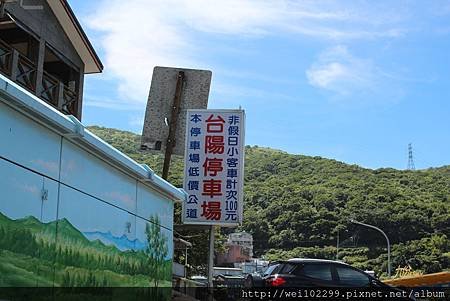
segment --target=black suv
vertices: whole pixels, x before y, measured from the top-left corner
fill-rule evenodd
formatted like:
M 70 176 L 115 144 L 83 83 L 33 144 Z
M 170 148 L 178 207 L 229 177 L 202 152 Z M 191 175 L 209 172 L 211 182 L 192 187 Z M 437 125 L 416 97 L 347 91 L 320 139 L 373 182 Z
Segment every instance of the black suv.
M 251 274 L 246 277 L 244 284 L 246 288 L 255 287 L 374 287 L 387 288 L 388 286 L 375 278 L 358 269 L 352 267 L 344 263 L 330 260 L 312 259 L 298 259 L 296 258 L 285 261 L 274 262 L 266 269 L 262 275 Z

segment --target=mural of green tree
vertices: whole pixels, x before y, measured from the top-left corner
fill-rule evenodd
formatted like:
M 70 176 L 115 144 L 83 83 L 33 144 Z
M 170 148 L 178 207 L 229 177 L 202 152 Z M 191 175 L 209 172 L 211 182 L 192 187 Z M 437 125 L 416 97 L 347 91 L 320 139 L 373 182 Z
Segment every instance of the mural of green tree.
M 147 223 L 145 231 L 147 238 L 148 245 L 144 252 L 148 256 L 149 264 L 151 267 L 150 271 L 151 271 L 150 279 L 153 279 L 155 287 L 158 287 L 158 283 L 160 279 L 164 279 L 164 270 L 166 259 L 168 252 L 167 238 L 161 231 L 160 221 L 157 215 L 150 216 L 150 223 Z

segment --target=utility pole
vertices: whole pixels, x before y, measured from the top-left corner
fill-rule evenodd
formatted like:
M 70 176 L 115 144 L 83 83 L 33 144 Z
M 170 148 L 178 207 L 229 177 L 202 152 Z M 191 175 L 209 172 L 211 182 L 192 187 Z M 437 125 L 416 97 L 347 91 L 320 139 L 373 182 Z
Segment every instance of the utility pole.
M 387 266 L 388 272 L 388 277 L 391 277 L 391 269 L 390 250 L 390 242 L 388 237 L 385 233 L 384 231 L 383 231 L 379 228 L 375 226 L 371 225 L 356 221 L 352 219 L 350 221 L 351 223 L 361 225 L 378 231 L 383 234 L 387 242 L 387 246 L 388 264 L 388 268 Z

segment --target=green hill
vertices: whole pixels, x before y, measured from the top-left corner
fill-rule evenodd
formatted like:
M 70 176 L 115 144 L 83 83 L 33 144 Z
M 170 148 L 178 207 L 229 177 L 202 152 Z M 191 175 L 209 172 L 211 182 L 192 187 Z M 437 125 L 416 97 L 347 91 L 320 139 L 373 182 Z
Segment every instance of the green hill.
M 61 219 L 57 221 L 58 228 L 58 232 L 60 237 L 65 240 L 69 240 L 75 243 L 75 242 L 82 245 L 89 245 L 90 241 L 77 229 L 65 218 Z M 55 223 L 57 222 L 53 222 L 51 223 Z
M 350 224 L 350 218 L 377 226 L 385 231 L 393 244 L 393 267 L 410 264 L 413 268 L 431 272 L 450 268 L 450 166 L 414 171 L 409 171 L 386 168 L 372 170 L 326 158 L 295 155 L 273 149 L 247 146 L 245 159 L 244 218 L 242 229 L 253 234 L 255 253 L 272 259 L 296 256 L 335 258 L 338 231 L 342 247 L 338 257 L 362 268 L 373 269 L 379 272 L 385 269 L 385 241 L 383 236 L 375 231 Z M 91 131 L 140 163 L 145 163 L 161 174 L 163 156 L 139 152 L 140 137 L 134 133 L 98 127 L 89 127 Z M 181 158 L 174 156 L 169 181 L 181 187 L 183 163 Z

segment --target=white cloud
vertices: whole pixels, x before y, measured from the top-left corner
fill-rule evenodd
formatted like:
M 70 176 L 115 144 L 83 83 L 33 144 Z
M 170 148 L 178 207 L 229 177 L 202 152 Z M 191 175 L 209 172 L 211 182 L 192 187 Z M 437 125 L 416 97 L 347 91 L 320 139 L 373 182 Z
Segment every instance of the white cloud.
M 143 128 L 144 122 L 144 114 L 138 114 L 140 115 L 135 115 L 130 118 L 129 121 L 129 125 L 134 128 L 140 130 Z
M 236 0 L 221 1 L 199 0 L 187 0 L 185 1 L 176 1 L 178 9 L 175 17 L 180 19 L 186 25 L 198 31 L 204 32 L 226 34 L 262 34 L 267 33 L 266 24 L 272 24 L 278 21 L 283 11 L 283 1 L 275 2 L 266 1 Z
M 430 83 L 436 79 L 432 75 L 421 77 L 408 76 L 409 71 L 396 69 L 393 71 L 385 71 L 370 58 L 363 58 L 353 55 L 346 46 L 338 45 L 325 50 L 317 58 L 305 72 L 308 83 L 312 86 L 332 93 L 332 100 L 338 100 L 340 103 L 343 100 L 350 101 L 354 106 L 358 103 L 362 104 L 371 99 L 376 99 L 379 104 L 389 102 L 394 103 L 399 101 L 405 97 L 408 92 L 403 88 L 403 84 L 420 83 Z
M 87 106 L 92 107 L 108 109 L 124 111 L 137 111 L 145 109 L 145 104 L 141 103 L 135 102 L 130 103 L 125 100 L 114 100 L 106 98 L 98 98 L 87 96 L 84 101 L 83 104 Z
M 243 99 L 241 98 L 248 99 L 255 99 L 268 98 L 280 100 L 290 100 L 295 99 L 290 95 L 276 92 L 268 91 L 264 91 L 258 88 L 242 87 L 233 85 L 225 84 L 217 84 L 213 86 L 215 92 L 222 97 L 227 97 L 236 98 Z
M 118 90 L 121 98 L 131 101 L 145 102 L 149 88 L 153 67 L 157 65 L 187 65 L 179 50 L 184 49 L 189 52 L 189 45 L 185 39 L 175 27 L 164 20 L 166 16 L 158 14 L 157 2 L 150 7 L 146 1 L 111 1 L 101 5 L 95 15 L 90 18 L 89 25 L 102 33 L 101 44 L 105 54 L 105 68 L 119 79 Z
M 196 55 L 199 51 L 199 39 L 210 34 L 234 35 L 259 38 L 266 35 L 287 33 L 337 41 L 352 39 L 374 39 L 382 37 L 396 37 L 404 33 L 398 12 L 394 12 L 390 5 L 383 7 L 362 2 L 306 1 L 288 1 L 233 0 L 223 1 L 199 0 L 104 0 L 97 5 L 93 13 L 86 18 L 88 25 L 97 32 L 104 54 L 105 69 L 118 80 L 118 98 L 128 102 L 145 103 L 147 98 L 152 72 L 154 66 L 175 66 L 217 69 Z M 322 65 L 311 71 L 311 81 L 319 85 L 330 86 L 337 74 L 349 74 L 349 66 L 338 62 Z
M 342 95 L 346 95 L 354 91 L 371 89 L 377 78 L 377 71 L 373 64 L 370 60 L 353 57 L 345 46 L 335 46 L 321 53 L 316 63 L 315 61 L 306 72 L 306 76 L 310 84 L 316 87 L 338 93 Z

